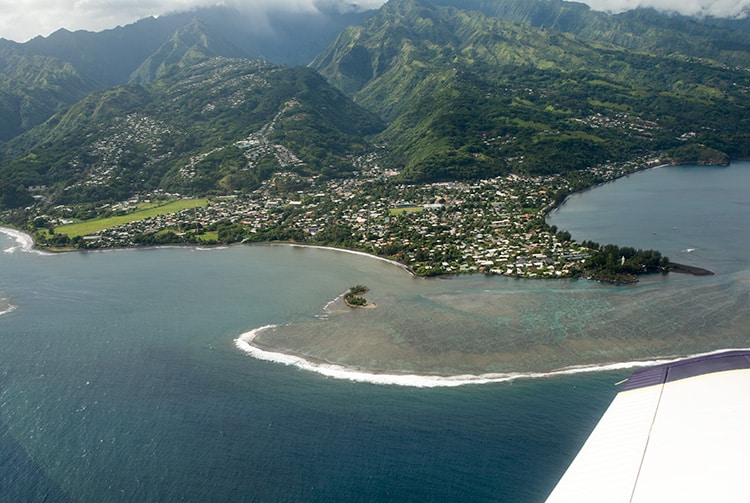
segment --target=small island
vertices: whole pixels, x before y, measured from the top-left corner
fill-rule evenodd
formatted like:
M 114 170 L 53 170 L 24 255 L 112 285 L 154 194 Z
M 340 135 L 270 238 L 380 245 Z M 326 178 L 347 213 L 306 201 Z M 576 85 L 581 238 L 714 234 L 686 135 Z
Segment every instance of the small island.
M 352 308 L 369 307 L 375 307 L 375 303 L 368 303 L 367 299 L 362 295 L 369 291 L 368 287 L 364 285 L 355 285 L 349 289 L 343 298 L 346 305 Z

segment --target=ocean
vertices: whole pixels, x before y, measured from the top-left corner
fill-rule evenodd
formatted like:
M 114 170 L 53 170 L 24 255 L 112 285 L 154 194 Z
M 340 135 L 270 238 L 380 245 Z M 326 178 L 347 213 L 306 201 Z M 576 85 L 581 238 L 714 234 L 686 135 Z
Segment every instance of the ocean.
M 0 235 L 0 500 L 64 502 L 225 501 L 494 501 L 543 502 L 635 363 L 748 345 L 748 223 L 750 201 L 741 189 L 747 186 L 750 163 L 737 163 L 728 168 L 672 167 L 642 172 L 572 197 L 549 220 L 578 238 L 660 250 L 672 260 L 713 270 L 715 276 L 659 275 L 625 287 L 572 280 L 530 280 L 477 276 L 427 280 L 413 277 L 390 263 L 351 253 L 286 246 L 235 246 L 221 249 L 171 248 L 45 254 L 25 249 L 21 236 Z M 342 309 L 340 295 L 354 284 L 368 284 L 376 309 Z

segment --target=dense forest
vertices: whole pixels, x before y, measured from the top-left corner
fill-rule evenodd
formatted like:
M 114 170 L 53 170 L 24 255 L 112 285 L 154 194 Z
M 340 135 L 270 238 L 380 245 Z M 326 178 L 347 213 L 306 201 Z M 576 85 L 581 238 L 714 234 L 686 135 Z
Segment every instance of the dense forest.
M 581 244 L 590 249 L 591 253 L 583 265 L 584 272 L 590 277 L 603 281 L 619 283 L 635 282 L 637 275 L 656 272 L 666 272 L 669 265 L 669 259 L 656 250 L 643 250 L 609 244 L 603 246 L 594 242 L 586 241 Z

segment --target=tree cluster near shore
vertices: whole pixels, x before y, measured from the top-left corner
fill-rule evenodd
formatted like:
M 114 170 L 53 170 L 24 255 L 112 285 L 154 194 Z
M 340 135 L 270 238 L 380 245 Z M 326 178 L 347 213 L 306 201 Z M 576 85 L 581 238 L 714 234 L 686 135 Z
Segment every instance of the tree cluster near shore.
M 628 283 L 637 281 L 636 276 L 641 274 L 659 272 L 666 272 L 669 264 L 669 259 L 656 250 L 643 250 L 630 247 L 621 247 L 611 244 L 602 246 L 595 242 L 585 241 L 581 243 L 593 251 L 584 263 L 584 270 L 589 277 L 603 281 L 618 283 Z
M 347 305 L 357 307 L 361 307 L 367 305 L 367 299 L 362 295 L 369 291 L 368 287 L 364 285 L 356 285 L 351 287 L 348 292 L 344 296 L 344 300 Z

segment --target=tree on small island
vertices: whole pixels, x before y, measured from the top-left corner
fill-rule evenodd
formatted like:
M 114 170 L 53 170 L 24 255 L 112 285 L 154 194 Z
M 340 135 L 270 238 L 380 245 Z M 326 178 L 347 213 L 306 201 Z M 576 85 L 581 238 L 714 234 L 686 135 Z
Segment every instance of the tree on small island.
M 630 247 L 621 247 L 611 244 L 601 246 L 597 243 L 585 240 L 582 244 L 592 250 L 591 254 L 584 264 L 583 269 L 590 278 L 612 283 L 632 283 L 637 282 L 637 275 L 659 272 L 666 272 L 669 265 L 668 257 L 663 257 L 657 250 L 643 250 Z
M 356 285 L 351 287 L 348 292 L 344 295 L 344 299 L 345 303 L 351 307 L 361 307 L 367 305 L 367 301 L 362 295 L 368 291 L 369 291 L 369 287 L 362 285 Z

